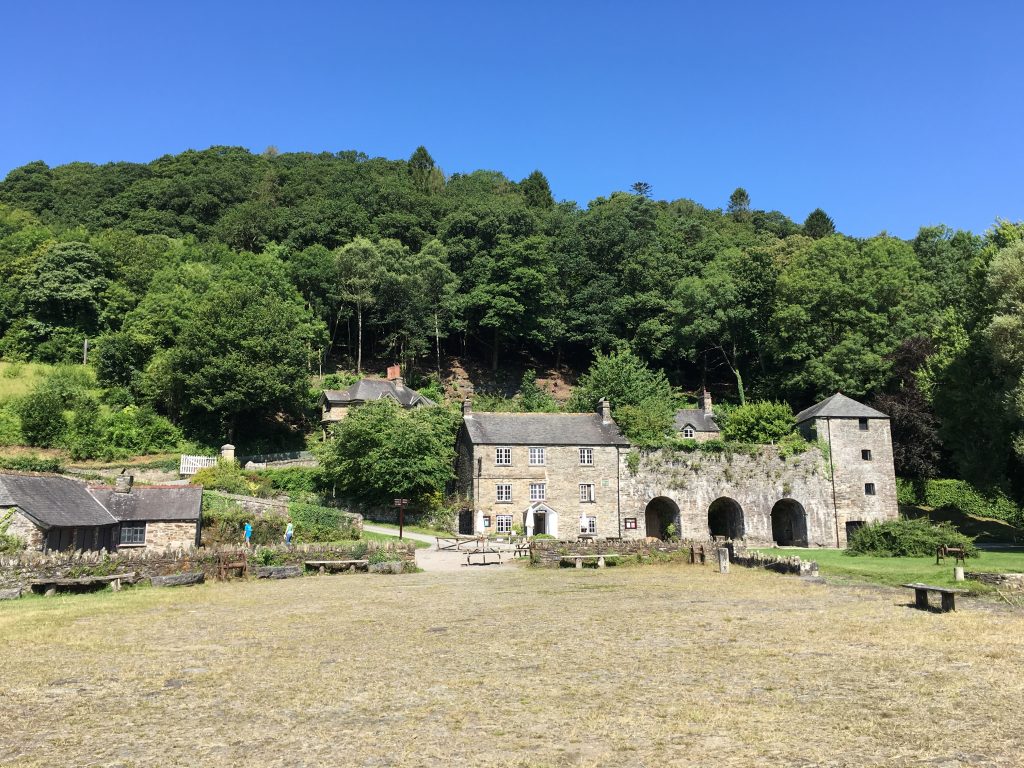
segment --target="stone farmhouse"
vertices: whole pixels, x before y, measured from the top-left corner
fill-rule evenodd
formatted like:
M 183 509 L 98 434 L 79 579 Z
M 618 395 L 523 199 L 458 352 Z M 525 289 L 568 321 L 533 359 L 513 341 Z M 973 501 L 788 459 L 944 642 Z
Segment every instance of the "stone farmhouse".
M 199 545 L 202 489 L 194 486 L 134 486 L 131 475 L 122 475 L 115 486 L 90 486 L 70 478 L 54 475 L 0 474 L 0 527 L 23 540 L 29 549 L 38 551 L 144 549 L 181 549 Z
M 704 441 L 720 439 L 721 435 L 719 427 L 714 418 L 712 398 L 710 392 L 705 389 L 702 394 L 702 408 L 677 410 L 675 414 L 674 427 L 677 437 L 685 439 L 693 439 L 699 441 Z
M 596 414 L 474 413 L 470 400 L 463 404 L 463 421 L 457 440 L 457 490 L 473 506 L 460 515 L 460 533 L 507 533 L 516 528 L 528 534 L 548 533 L 560 539 L 668 537 L 672 526 L 676 535 L 691 540 L 731 539 L 753 545 L 842 547 L 857 526 L 898 517 L 889 417 L 839 393 L 796 415 L 797 428 L 817 445 L 799 456 L 783 456 L 775 446 L 763 446 L 755 453 L 718 453 L 685 448 L 643 449 L 631 446 L 612 419 L 608 401 L 601 400 Z M 685 412 L 675 423 L 694 427 L 694 441 L 718 428 L 709 417 L 710 398 L 705 398 L 706 409 Z
M 388 368 L 386 380 L 376 379 L 363 379 L 342 390 L 324 390 L 320 400 L 321 412 L 321 424 L 325 439 L 329 428 L 332 424 L 342 420 L 348 415 L 350 409 L 371 401 L 389 398 L 406 409 L 433 406 L 437 403 L 404 384 L 400 366 L 396 365 Z

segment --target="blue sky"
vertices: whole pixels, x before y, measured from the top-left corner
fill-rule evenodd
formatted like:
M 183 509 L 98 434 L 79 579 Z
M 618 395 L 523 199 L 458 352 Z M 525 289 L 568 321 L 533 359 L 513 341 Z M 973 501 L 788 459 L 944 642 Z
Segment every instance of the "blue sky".
M 799 222 L 820 205 L 848 235 L 868 236 L 883 231 L 910 238 L 921 225 L 941 223 L 982 232 L 997 218 L 1024 219 L 1024 55 L 1017 36 L 1024 25 L 1024 4 L 1008 2 L 798 2 L 664 3 L 192 2 L 56 2 L 10 3 L 4 11 L 5 39 L 0 51 L 5 83 L 0 136 L 0 176 L 28 161 L 148 161 L 167 153 L 219 144 L 297 151 L 361 150 L 372 156 L 405 157 L 423 143 L 447 173 L 494 168 L 517 180 L 538 168 L 546 174 L 557 198 L 586 202 L 645 179 L 658 199 L 691 198 L 710 207 L 724 206 L 734 187 L 745 186 L 755 207 L 780 210 Z

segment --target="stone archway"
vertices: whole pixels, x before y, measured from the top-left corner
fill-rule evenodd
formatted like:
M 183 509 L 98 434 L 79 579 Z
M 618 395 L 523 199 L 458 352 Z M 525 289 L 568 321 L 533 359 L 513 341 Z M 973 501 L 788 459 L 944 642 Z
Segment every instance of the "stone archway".
M 745 534 L 744 515 L 741 505 L 733 499 L 728 497 L 719 497 L 708 508 L 708 528 L 711 539 L 719 537 L 732 540 L 742 539 Z
M 650 500 L 645 509 L 645 517 L 646 535 L 664 540 L 668 539 L 668 526 L 674 524 L 676 528 L 676 533 L 678 537 L 679 519 L 680 510 L 678 506 L 671 498 L 660 496 Z
M 772 537 L 778 546 L 808 546 L 807 515 L 802 505 L 793 499 L 786 498 L 776 502 L 771 511 L 771 519 Z

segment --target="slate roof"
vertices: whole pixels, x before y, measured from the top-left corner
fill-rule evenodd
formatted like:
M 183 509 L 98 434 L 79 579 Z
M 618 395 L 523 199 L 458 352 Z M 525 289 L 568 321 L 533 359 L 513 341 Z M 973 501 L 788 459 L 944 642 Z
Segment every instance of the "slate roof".
M 692 425 L 696 432 L 719 432 L 720 429 L 712 416 L 705 414 L 704 409 L 680 409 L 675 412 L 674 427 L 676 432 L 681 431 L 687 424 Z
M 177 521 L 194 522 L 199 519 L 201 512 L 202 488 L 195 486 L 133 486 L 129 493 L 119 493 L 109 486 L 89 488 L 90 492 L 118 521 Z
M 396 386 L 394 381 L 377 379 L 363 379 L 342 390 L 325 390 L 322 397 L 332 405 L 345 405 L 355 403 L 363 403 L 387 397 L 392 398 L 404 407 L 409 408 L 419 405 L 432 406 L 437 404 L 415 390 L 405 386 L 400 389 Z
M 614 423 L 603 424 L 601 414 L 496 413 L 476 412 L 464 418 L 464 427 L 472 444 L 501 445 L 538 445 L 624 446 L 630 444 Z
M 874 418 L 889 419 L 887 415 L 837 392 L 828 398 L 798 413 L 795 418 L 797 424 L 816 418 Z
M 0 506 L 13 506 L 18 508 L 43 528 L 85 526 L 102 526 L 115 524 L 117 520 L 89 493 L 84 484 L 69 478 L 58 476 L 40 476 L 0 474 Z

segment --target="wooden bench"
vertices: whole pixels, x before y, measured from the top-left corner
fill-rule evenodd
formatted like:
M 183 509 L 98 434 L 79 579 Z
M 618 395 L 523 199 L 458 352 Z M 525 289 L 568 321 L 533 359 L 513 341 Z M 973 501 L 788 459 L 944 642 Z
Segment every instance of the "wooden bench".
M 955 557 L 955 563 L 959 562 L 965 564 L 966 554 L 966 549 L 962 547 L 951 547 L 944 545 L 937 547 L 936 558 L 936 564 L 940 564 L 944 558 L 951 555 Z
M 597 568 L 602 568 L 606 567 L 605 560 L 606 555 L 600 554 L 596 554 L 592 555 L 565 555 L 561 556 L 561 562 L 574 561 L 575 565 L 575 568 L 583 568 L 583 560 L 596 560 Z
M 502 554 L 500 550 L 489 548 L 483 548 L 466 552 L 466 566 L 475 565 L 501 564 L 502 560 Z M 480 562 L 474 563 L 472 558 L 477 555 L 480 559 Z M 496 556 L 495 560 L 488 562 L 488 555 Z
M 515 544 L 513 555 L 514 558 L 518 558 L 529 557 L 531 550 L 531 544 L 527 541 L 520 541 Z
M 902 584 L 903 587 L 915 590 L 915 607 L 924 610 L 930 610 L 931 607 L 929 603 L 928 596 L 928 592 L 935 592 L 941 594 L 941 611 L 946 612 L 955 611 L 955 594 L 965 594 L 966 590 L 961 590 L 949 588 L 927 585 L 919 583 Z
M 368 559 L 352 559 L 350 560 L 308 560 L 303 562 L 306 568 L 317 569 L 320 574 L 343 571 L 347 570 L 368 569 Z
M 37 579 L 30 581 L 30 588 L 37 593 L 41 592 L 47 596 L 54 596 L 58 590 L 75 590 L 83 588 L 92 588 L 109 585 L 113 591 L 119 591 L 123 583 L 134 584 L 138 579 L 137 572 L 121 573 L 104 576 L 92 576 L 76 578 L 61 578 Z

